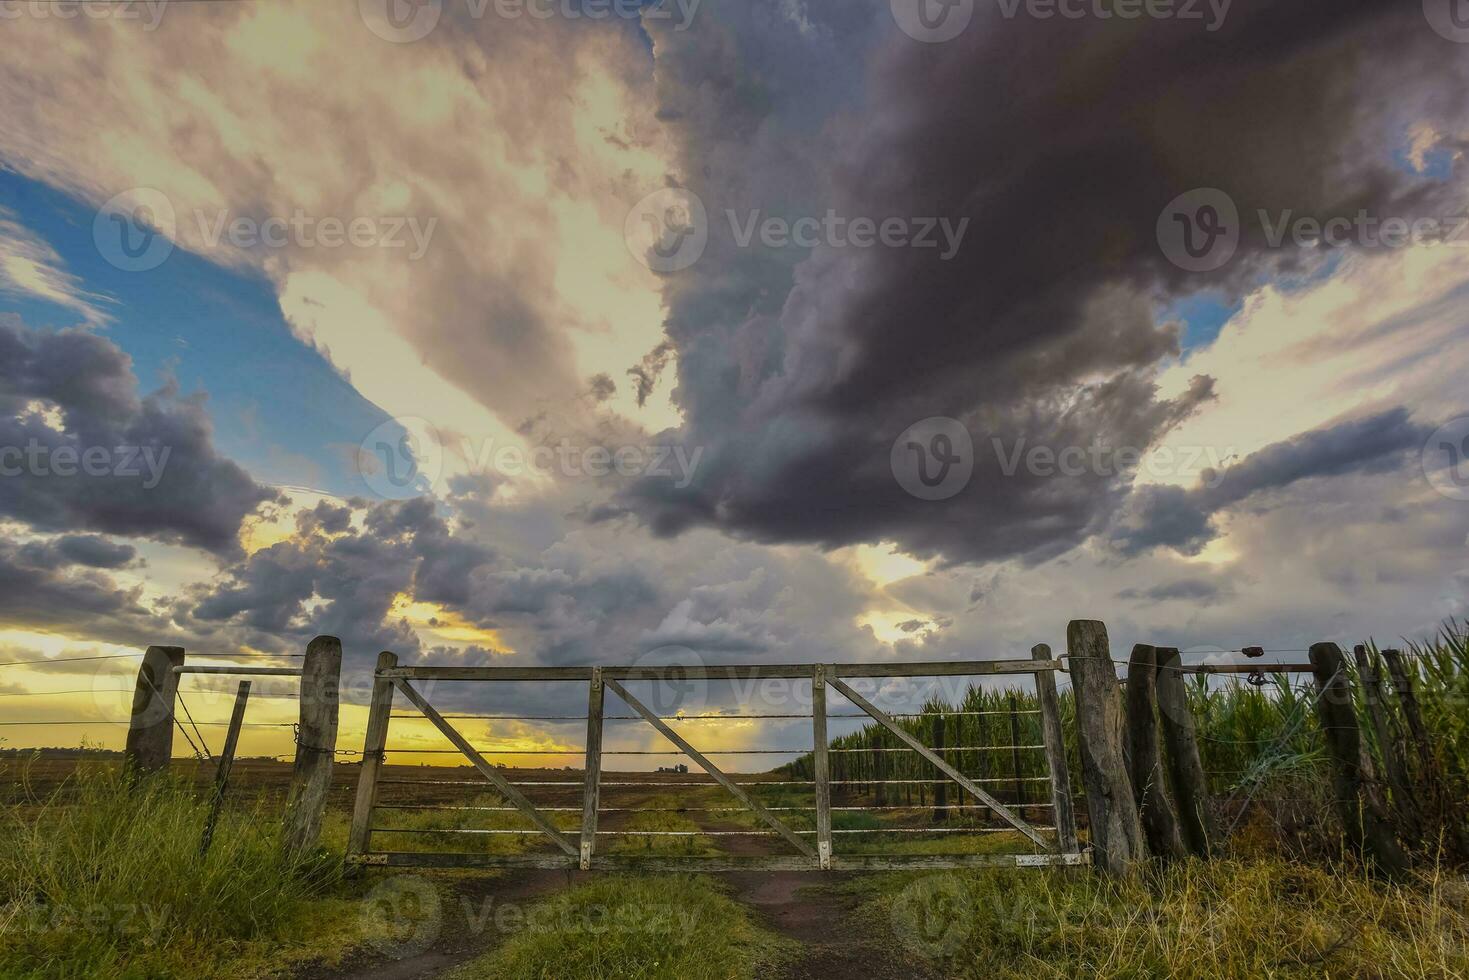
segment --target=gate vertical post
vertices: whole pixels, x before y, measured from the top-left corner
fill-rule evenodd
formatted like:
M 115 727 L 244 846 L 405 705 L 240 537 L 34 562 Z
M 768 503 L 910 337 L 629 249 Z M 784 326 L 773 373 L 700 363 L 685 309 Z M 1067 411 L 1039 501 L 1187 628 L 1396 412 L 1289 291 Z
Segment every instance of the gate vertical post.
M 1035 674 L 1038 697 L 1042 720 L 1042 731 L 1050 776 L 1053 810 L 1060 849 L 1064 853 L 1077 853 L 1080 849 L 1079 838 L 1072 794 L 1055 673 L 1049 669 Z M 1032 659 L 1049 661 L 1054 659 L 1049 645 L 1039 644 L 1032 649 Z
M 603 716 L 605 689 L 602 677 L 602 667 L 593 667 L 589 687 L 587 730 L 585 744 L 585 775 L 583 816 L 581 829 L 579 865 L 582 871 L 590 870 L 595 847 L 599 810 L 600 775 L 602 755 Z
M 383 762 L 395 686 L 391 680 L 380 676 L 382 671 L 395 668 L 399 662 L 395 653 L 381 652 L 377 662 L 362 755 L 362 761 L 347 849 L 348 858 L 367 853 L 370 845 L 372 814 L 377 794 L 377 783 Z
M 1124 756 L 1124 720 L 1122 696 L 1111 655 L 1107 631 L 1103 622 L 1078 620 L 1068 623 L 1068 654 L 1076 705 L 1078 738 L 1089 819 L 1089 833 L 1096 866 L 1111 876 L 1123 876 L 1149 856 L 1130 776 Z
M 308 645 L 303 663 L 299 700 L 299 717 L 296 754 L 287 799 L 284 839 L 287 852 L 297 855 L 305 854 L 318 843 L 322 817 L 331 787 L 338 731 L 340 674 L 342 651 L 340 639 L 330 636 L 318 636 Z
M 822 663 L 813 666 L 812 685 L 813 750 L 818 852 L 819 865 L 822 870 L 829 870 L 832 856 L 829 763 L 826 706 L 826 667 Z

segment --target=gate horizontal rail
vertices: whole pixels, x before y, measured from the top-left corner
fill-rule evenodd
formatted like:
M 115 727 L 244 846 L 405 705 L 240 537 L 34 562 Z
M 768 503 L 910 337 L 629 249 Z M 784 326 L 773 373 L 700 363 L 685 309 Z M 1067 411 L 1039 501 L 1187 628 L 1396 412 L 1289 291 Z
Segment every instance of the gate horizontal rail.
M 395 654 L 382 654 L 376 671 L 347 859 L 354 866 L 421 867 L 581 868 L 588 870 L 871 870 L 945 868 L 1073 866 L 1090 863 L 1077 837 L 1054 681 L 1059 664 L 1042 646 L 1031 659 L 868 664 L 562 667 L 463 667 L 399 666 Z M 865 678 L 982 677 L 1025 674 L 1034 676 L 1040 709 L 1008 712 L 962 711 L 886 714 L 846 683 Z M 622 681 L 803 679 L 811 684 L 811 713 L 659 715 L 643 704 Z M 584 682 L 588 687 L 586 715 L 440 714 L 411 681 Z M 811 720 L 812 747 L 700 750 L 668 724 L 696 720 L 738 720 L 766 718 Z M 1039 851 L 1031 854 L 844 854 L 834 851 L 833 840 L 927 833 L 957 834 L 1016 833 Z M 896 720 L 978 715 L 999 714 L 1019 715 L 1041 715 L 1042 742 L 1015 739 L 1004 745 L 925 745 Z M 479 749 L 452 726 L 452 720 L 586 721 L 587 736 L 584 748 L 560 750 Z M 599 839 L 664 837 L 762 837 L 782 839 L 796 854 L 693 856 L 599 854 Z M 560 852 L 506 854 L 379 851 L 371 847 L 374 834 L 477 838 L 546 837 Z M 533 827 L 491 829 L 390 827 L 375 825 L 371 814 L 377 811 L 439 810 L 520 813 Z M 749 830 L 724 827 L 683 830 L 598 829 L 600 813 L 749 813 L 765 826 Z M 970 811 L 1002 821 L 1003 826 L 832 828 L 832 812 Z M 860 806 L 832 805 L 832 788 L 954 784 L 973 800 L 902 806 Z M 833 778 L 831 757 L 856 752 L 917 753 L 934 773 L 925 779 Z M 732 806 L 601 806 L 601 789 L 717 787 L 730 793 Z M 1048 775 L 1020 776 L 997 778 L 968 777 L 950 761 L 969 752 L 1044 750 Z M 482 779 L 396 778 L 383 776 L 384 756 L 400 750 L 403 755 L 463 754 Z M 704 771 L 700 779 L 601 778 L 603 756 L 680 756 Z M 809 755 L 811 779 L 752 779 L 750 773 L 725 774 L 709 756 Z M 473 787 L 496 794 L 504 806 L 377 802 L 380 785 L 432 788 Z M 511 771 L 484 758 L 503 755 L 584 757 L 585 769 L 581 779 L 510 779 Z M 866 719 L 903 743 L 897 747 L 830 748 L 826 724 L 831 718 Z M 603 723 L 610 720 L 646 722 L 677 748 L 666 750 L 603 749 Z M 430 722 L 455 748 L 387 750 L 389 721 L 406 717 Z M 811 787 L 814 805 L 767 805 L 750 791 L 759 787 Z M 538 805 L 519 790 L 581 788 L 581 805 Z M 1025 801 L 1020 785 L 1049 782 L 1052 799 L 1045 803 Z M 826 713 L 827 690 L 836 691 L 860 712 Z M 603 702 L 609 688 L 634 714 L 603 715 Z M 1003 804 L 982 786 L 1014 786 L 1018 802 Z M 789 826 L 780 814 L 813 814 L 815 829 Z M 559 826 L 547 815 L 582 813 L 580 829 Z M 394 694 L 401 694 L 419 714 L 393 714 Z M 1030 824 L 1024 812 L 1049 809 L 1051 825 Z

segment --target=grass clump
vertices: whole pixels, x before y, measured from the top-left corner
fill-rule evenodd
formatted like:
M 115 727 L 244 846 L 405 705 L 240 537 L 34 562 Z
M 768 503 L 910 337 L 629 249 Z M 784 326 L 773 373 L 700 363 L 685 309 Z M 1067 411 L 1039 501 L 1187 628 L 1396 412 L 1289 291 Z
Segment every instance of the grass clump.
M 165 777 L 151 777 L 132 785 L 116 769 L 77 773 L 75 795 L 67 804 L 0 810 L 0 977 L 151 978 L 264 975 L 268 959 L 329 951 L 353 940 L 347 923 L 356 906 L 342 900 L 339 909 L 322 900 L 338 883 L 339 863 L 321 856 L 300 863 L 285 857 L 279 840 L 279 813 L 236 809 L 222 815 L 208 855 L 200 857 L 199 846 L 208 798 Z
M 1459 883 L 1431 877 L 1404 888 L 1279 861 L 1189 863 L 1119 883 L 1094 875 L 1059 871 L 961 872 L 868 879 L 855 885 L 878 893 L 870 908 L 911 954 L 927 960 L 945 976 L 994 978 L 1104 976 L 1125 977 L 1286 977 L 1349 976 L 1404 977 L 1469 975 L 1469 919 Z
M 512 926 L 513 934 L 492 953 L 451 974 L 451 980 L 512 977 L 534 980 L 593 980 L 597 978 L 628 978 L 632 980 L 734 980 L 765 975 L 765 967 L 783 953 L 786 944 L 756 926 L 745 907 L 733 901 L 710 878 L 698 876 L 620 876 L 601 879 L 573 888 L 528 909 Z

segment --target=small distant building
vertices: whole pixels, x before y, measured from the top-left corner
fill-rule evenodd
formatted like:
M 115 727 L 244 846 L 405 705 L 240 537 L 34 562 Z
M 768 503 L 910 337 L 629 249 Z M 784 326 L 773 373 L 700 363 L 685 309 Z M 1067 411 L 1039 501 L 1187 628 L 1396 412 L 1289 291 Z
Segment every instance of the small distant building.
M 659 767 L 656 771 L 661 774 L 687 774 L 689 771 L 687 764 L 678 764 L 672 767 Z

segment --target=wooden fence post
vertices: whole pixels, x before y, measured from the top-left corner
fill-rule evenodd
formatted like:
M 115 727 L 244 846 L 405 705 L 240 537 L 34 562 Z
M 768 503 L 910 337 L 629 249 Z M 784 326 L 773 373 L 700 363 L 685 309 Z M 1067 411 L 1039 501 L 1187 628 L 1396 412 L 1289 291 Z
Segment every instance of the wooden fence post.
M 1138 643 L 1131 652 L 1126 689 L 1129 757 L 1131 765 L 1130 773 L 1142 824 L 1151 850 L 1157 856 L 1168 859 L 1179 859 L 1186 856 L 1178 818 L 1167 790 L 1160 747 L 1156 689 L 1158 660 L 1156 647 Z
M 829 743 L 827 720 L 826 667 L 822 664 L 815 664 L 811 684 L 812 695 L 814 788 L 816 808 L 818 864 L 822 870 L 830 870 L 832 855 Z
M 1347 841 L 1357 853 L 1390 876 L 1398 876 L 1407 871 L 1408 861 L 1394 837 L 1385 815 L 1378 810 L 1369 792 L 1363 769 L 1363 748 L 1342 651 L 1335 643 L 1317 643 L 1310 647 L 1310 657 L 1319 694 L 1318 711 L 1327 747 L 1333 762 L 1336 801 Z
M 1412 676 L 1400 651 L 1386 648 L 1382 654 L 1388 668 L 1419 763 L 1418 778 L 1422 785 L 1420 794 L 1427 798 L 1435 814 L 1439 826 L 1458 850 L 1465 851 L 1466 843 L 1462 823 L 1452 812 L 1445 783 L 1445 778 L 1421 712 Z
M 291 783 L 288 791 L 283 842 L 289 853 L 300 855 L 315 847 L 319 837 L 322 816 L 331 786 L 339 717 L 339 685 L 342 654 L 341 642 L 337 637 L 323 635 L 313 639 L 307 647 L 300 684 L 297 744 Z
M 1366 711 L 1372 726 L 1379 749 L 1384 773 L 1387 778 L 1395 813 L 1406 835 L 1411 838 L 1420 838 L 1423 832 L 1423 824 L 1400 745 L 1393 731 L 1384 695 L 1380 662 L 1370 653 L 1365 645 L 1356 645 L 1353 651 L 1363 692 Z
M 361 768 L 350 829 L 347 852 L 348 858 L 367 853 L 371 840 L 371 819 L 377 796 L 377 781 L 383 764 L 394 693 L 393 680 L 379 677 L 375 674 L 363 747 Z M 393 652 L 381 652 L 377 662 L 377 671 L 393 669 L 398 666 L 398 658 Z
M 185 651 L 182 647 L 148 646 L 137 676 L 125 749 L 125 763 L 134 774 L 143 774 L 167 770 L 171 759 L 174 721 L 174 709 L 179 675 L 171 668 L 184 665 Z
M 206 855 L 210 847 L 218 818 L 222 808 L 237 748 L 239 736 L 245 713 L 252 684 L 248 679 L 239 682 L 236 700 L 227 732 L 226 740 L 217 765 L 214 790 L 200 845 L 200 856 Z
M 1067 628 L 1068 658 L 1077 705 L 1078 736 L 1089 821 L 1089 830 L 1095 865 L 1111 875 L 1124 875 L 1147 856 L 1147 848 L 1124 756 L 1122 700 L 1104 623 L 1097 621 L 1072 621 Z
M 1050 775 L 1054 818 L 1061 851 L 1069 853 L 1079 851 L 1079 840 L 1072 796 L 1069 771 L 1055 675 L 1054 671 L 1043 671 L 1036 674 L 1036 682 L 1042 721 L 1042 732 Z M 1033 660 L 1053 660 L 1050 645 L 1040 644 L 1031 649 Z
M 1191 852 L 1200 857 L 1210 857 L 1219 843 L 1213 819 L 1211 798 L 1198 744 L 1196 726 L 1187 697 L 1180 652 L 1175 648 L 1159 648 L 1156 652 L 1157 663 L 1156 696 L 1163 737 L 1167 750 L 1167 763 L 1180 819 L 1182 837 Z
M 579 868 L 584 871 L 590 870 L 594 855 L 600 808 L 600 789 L 605 691 L 601 667 L 593 667 L 588 690 L 588 710 L 584 764 L 583 815 L 579 848 Z

